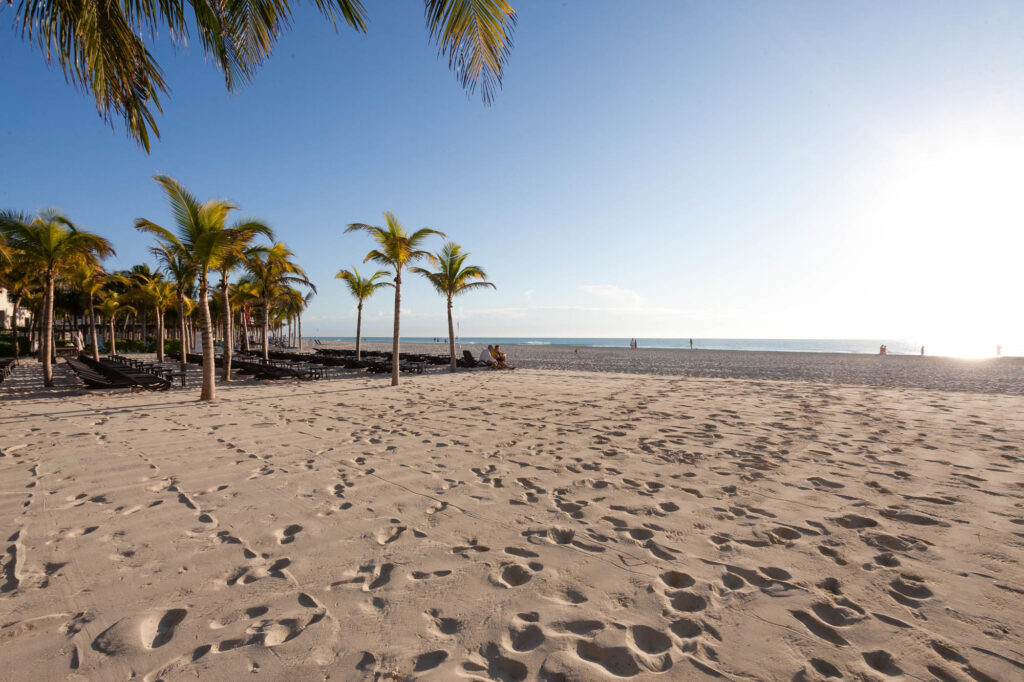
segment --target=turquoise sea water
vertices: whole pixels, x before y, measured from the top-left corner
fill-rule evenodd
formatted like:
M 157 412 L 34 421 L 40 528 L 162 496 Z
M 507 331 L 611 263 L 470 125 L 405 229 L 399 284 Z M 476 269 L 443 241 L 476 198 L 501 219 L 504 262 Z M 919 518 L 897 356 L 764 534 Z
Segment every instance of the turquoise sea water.
M 902 340 L 852 339 L 713 339 L 693 338 L 694 349 L 720 350 L 878 354 L 880 345 L 885 344 L 889 354 L 920 354 L 921 343 Z M 464 344 L 485 344 L 590 347 L 628 347 L 630 338 L 554 338 L 532 337 L 463 337 L 456 340 Z M 994 357 L 996 353 L 996 344 L 955 345 L 938 343 L 933 346 L 925 345 L 926 354 L 971 357 Z M 639 338 L 639 348 L 690 349 L 689 338 Z M 1002 352 L 1003 356 L 1024 354 L 1024 348 L 1004 345 Z M 402 342 L 419 343 L 431 343 L 435 339 L 428 337 L 403 337 Z M 316 337 L 323 341 L 354 341 L 354 337 Z M 392 337 L 363 337 L 368 342 L 390 342 Z

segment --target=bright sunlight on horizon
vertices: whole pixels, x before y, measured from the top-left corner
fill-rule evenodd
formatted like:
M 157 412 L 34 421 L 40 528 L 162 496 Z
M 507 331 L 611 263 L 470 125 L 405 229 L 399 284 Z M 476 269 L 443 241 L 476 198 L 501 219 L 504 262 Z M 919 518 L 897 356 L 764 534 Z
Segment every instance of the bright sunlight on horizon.
M 995 108 L 968 118 L 948 118 L 887 140 L 889 147 L 869 160 L 864 171 L 851 181 L 851 191 L 840 203 L 845 214 L 832 217 L 845 233 L 846 243 L 832 263 L 847 287 L 846 309 L 859 309 L 863 317 L 873 316 L 878 329 L 891 330 L 892 336 L 926 343 L 931 353 L 964 357 L 994 356 L 997 344 L 1006 347 L 1024 337 L 1024 319 L 1018 313 L 1021 286 L 1019 258 L 1024 246 L 1024 203 L 1019 185 L 1024 175 L 1024 120 Z

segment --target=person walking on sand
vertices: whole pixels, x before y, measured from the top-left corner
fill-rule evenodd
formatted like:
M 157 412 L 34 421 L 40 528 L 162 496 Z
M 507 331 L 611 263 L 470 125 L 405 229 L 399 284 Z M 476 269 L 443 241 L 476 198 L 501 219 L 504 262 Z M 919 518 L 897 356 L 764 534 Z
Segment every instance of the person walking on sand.
M 689 339 L 689 344 L 690 350 L 693 350 L 694 346 L 694 343 L 692 338 Z
M 925 347 L 923 344 L 920 349 L 920 355 L 923 357 L 925 354 Z

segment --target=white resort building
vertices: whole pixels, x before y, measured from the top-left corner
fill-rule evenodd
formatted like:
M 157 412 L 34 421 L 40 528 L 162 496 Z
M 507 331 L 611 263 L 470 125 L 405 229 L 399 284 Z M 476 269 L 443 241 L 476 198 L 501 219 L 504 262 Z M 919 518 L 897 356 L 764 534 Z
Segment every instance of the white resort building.
M 7 290 L 0 287 L 0 329 L 11 329 L 14 309 L 13 303 L 9 299 Z M 18 313 L 18 326 L 25 325 L 28 323 L 29 312 L 25 307 L 20 307 Z

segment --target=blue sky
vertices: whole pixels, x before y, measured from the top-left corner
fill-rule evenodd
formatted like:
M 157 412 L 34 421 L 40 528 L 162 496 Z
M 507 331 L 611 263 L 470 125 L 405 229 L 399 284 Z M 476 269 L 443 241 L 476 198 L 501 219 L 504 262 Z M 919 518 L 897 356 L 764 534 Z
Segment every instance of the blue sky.
M 1019 3 L 887 2 L 514 2 L 520 22 L 503 89 L 490 108 L 465 95 L 429 42 L 417 3 L 369 2 L 370 32 L 334 31 L 306 9 L 252 84 L 233 96 L 195 48 L 175 51 L 163 37 L 155 48 L 172 91 L 159 122 L 162 135 L 149 156 L 98 118 L 91 100 L 73 89 L 12 31 L 0 45 L 0 80 L 6 100 L 0 116 L 0 206 L 28 210 L 57 205 L 75 221 L 112 239 L 119 253 L 112 269 L 146 259 L 147 238 L 130 227 L 137 216 L 168 224 L 169 213 L 152 175 L 166 172 L 204 198 L 227 197 L 273 226 L 320 289 L 303 325 L 309 335 L 353 334 L 354 306 L 333 274 L 360 261 L 371 245 L 363 235 L 342 235 L 349 221 L 379 223 L 388 208 L 408 226 L 443 229 L 486 268 L 499 289 L 470 294 L 456 305 L 465 336 L 812 337 L 896 337 L 1011 342 L 1021 337 L 1019 265 L 1023 211 L 1013 177 L 1024 177 L 1024 13 Z M 410 278 L 404 292 L 403 336 L 445 335 L 444 304 L 424 282 Z M 386 292 L 367 302 L 364 334 L 389 336 L 391 302 Z

